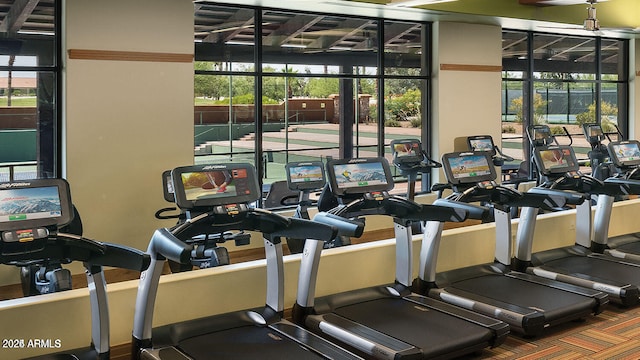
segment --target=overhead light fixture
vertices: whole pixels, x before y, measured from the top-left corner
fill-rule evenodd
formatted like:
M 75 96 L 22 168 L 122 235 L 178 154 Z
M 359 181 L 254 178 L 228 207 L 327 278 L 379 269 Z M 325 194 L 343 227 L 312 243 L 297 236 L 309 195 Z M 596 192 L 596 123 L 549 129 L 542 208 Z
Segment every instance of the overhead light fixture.
M 280 47 L 287 48 L 303 48 L 301 49 L 307 48 L 307 45 L 301 44 L 291 44 L 283 43 L 285 44 L 281 44 Z
M 250 41 L 242 41 L 230 40 L 225 42 L 225 45 L 247 45 L 252 46 L 256 45 L 252 42 Z
M 393 0 L 385 5 L 395 7 L 411 7 L 441 3 L 447 2 L 458 1 L 456 0 Z

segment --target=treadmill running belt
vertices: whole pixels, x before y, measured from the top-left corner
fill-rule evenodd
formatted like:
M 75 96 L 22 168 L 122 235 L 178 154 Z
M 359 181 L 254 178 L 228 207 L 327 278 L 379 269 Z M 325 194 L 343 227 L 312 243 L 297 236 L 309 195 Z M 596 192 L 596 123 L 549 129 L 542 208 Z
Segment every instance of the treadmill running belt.
M 500 275 L 489 275 L 457 282 L 451 286 L 459 289 L 488 298 L 534 310 L 544 310 L 545 317 L 547 322 L 568 316 L 565 314 L 583 311 L 588 314 L 595 305 L 595 300 L 588 297 L 561 290 L 548 287 L 534 283 Z
M 267 327 L 245 326 L 198 336 L 183 340 L 178 346 L 182 351 L 192 358 L 199 359 L 246 359 L 279 360 L 286 358 L 295 359 L 322 359 L 322 357 L 302 347 L 293 341 Z
M 580 256 L 572 256 L 546 262 L 543 266 L 562 270 L 570 274 L 583 274 L 606 280 L 614 281 L 620 283 L 636 285 L 640 284 L 640 267 L 631 266 L 611 261 L 596 258 Z
M 640 239 L 634 236 L 633 238 L 639 241 L 637 241 L 629 243 L 615 247 L 614 250 L 619 250 L 617 251 L 625 252 L 631 254 L 640 254 Z
M 491 330 L 458 318 L 402 299 L 392 298 L 384 298 L 336 308 L 334 313 L 411 344 L 421 349 L 425 355 L 429 358 L 444 354 L 457 354 L 461 355 L 483 349 L 492 338 Z

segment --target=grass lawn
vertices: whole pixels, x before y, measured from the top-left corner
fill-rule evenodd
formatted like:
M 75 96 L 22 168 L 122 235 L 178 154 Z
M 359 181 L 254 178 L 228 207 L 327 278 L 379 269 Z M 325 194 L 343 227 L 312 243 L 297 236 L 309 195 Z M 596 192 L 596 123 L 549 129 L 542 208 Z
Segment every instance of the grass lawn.
M 20 107 L 36 107 L 37 100 L 36 97 L 21 97 L 13 96 L 11 100 L 12 103 L 11 106 Z M 7 97 L 5 96 L 0 96 L 0 106 L 7 106 Z

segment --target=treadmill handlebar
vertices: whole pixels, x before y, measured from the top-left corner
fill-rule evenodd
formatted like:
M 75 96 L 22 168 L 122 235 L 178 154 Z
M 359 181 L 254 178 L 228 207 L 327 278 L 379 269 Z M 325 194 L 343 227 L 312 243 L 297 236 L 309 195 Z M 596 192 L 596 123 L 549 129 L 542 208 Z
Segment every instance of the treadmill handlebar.
M 489 222 L 494 221 L 493 214 L 490 208 L 488 207 L 473 204 L 465 203 L 454 201 L 447 199 L 438 199 L 432 204 L 434 205 L 460 209 L 466 211 L 468 215 L 468 219 L 480 220 L 483 222 Z
M 337 236 L 360 237 L 362 236 L 364 229 L 364 222 L 361 221 L 348 219 L 337 215 L 325 212 L 319 212 L 314 216 L 313 221 L 329 225 L 336 227 L 338 231 Z
M 175 262 L 183 264 L 190 262 L 193 246 L 182 241 L 174 234 L 166 228 L 162 228 L 156 230 L 152 236 L 149 246 L 149 252 L 153 258 L 157 258 L 157 254 L 165 258 Z
M 566 200 L 564 196 L 559 194 L 555 195 L 528 192 L 524 193 L 518 191 L 514 189 L 495 184 L 491 186 L 487 186 L 483 184 L 479 184 L 461 193 L 455 195 L 450 199 L 468 203 L 470 202 L 481 201 L 489 202 L 495 205 L 510 207 L 524 207 L 543 208 L 550 209 L 556 207 L 560 207 L 566 205 Z
M 572 192 L 562 190 L 558 190 L 553 188 L 545 188 L 535 187 L 526 192 L 533 194 L 540 194 L 548 196 L 549 203 L 553 207 L 560 207 L 566 205 L 578 205 L 589 199 L 588 195 L 582 193 Z
M 107 243 L 102 243 L 107 246 L 105 253 L 96 257 L 88 262 L 92 265 L 106 266 L 132 270 L 141 272 L 147 269 L 150 263 L 150 255 L 140 250 L 117 244 Z
M 365 215 L 385 215 L 404 220 L 413 221 L 461 222 L 467 219 L 468 214 L 464 210 L 432 205 L 420 204 L 410 200 L 396 196 L 390 196 L 380 200 L 371 200 L 364 197 L 336 209 L 336 212 L 330 212 L 341 217 L 350 218 Z
M 325 241 L 330 241 L 336 238 L 338 231 L 337 227 L 331 225 L 313 221 L 307 219 L 291 218 L 290 224 L 285 228 L 279 229 L 275 231 L 263 234 L 273 243 L 276 243 L 277 239 L 284 237 L 297 239 L 301 238 Z
M 222 233 L 233 230 L 240 230 L 257 231 L 267 235 L 289 227 L 291 223 L 291 219 L 270 211 L 256 208 L 240 207 L 238 211 L 228 212 L 222 212 L 214 210 L 202 213 L 171 229 L 171 233 L 177 238 L 183 241 L 187 241 L 197 235 Z
M 605 188 L 609 188 L 612 193 L 606 193 L 609 195 L 623 195 L 640 194 L 640 180 L 620 178 L 609 178 L 604 181 Z
M 544 184 L 544 187 L 553 189 L 564 190 L 572 190 L 584 193 L 593 194 L 607 194 L 619 191 L 617 188 L 606 185 L 603 181 L 588 175 L 583 174 L 579 172 L 568 172 Z
M 193 246 L 185 243 L 196 235 L 221 233 L 232 230 L 241 230 L 256 231 L 262 233 L 266 239 L 274 243 L 279 243 L 281 237 L 296 238 L 311 238 L 324 241 L 330 241 L 336 237 L 337 231 L 335 227 L 305 219 L 289 218 L 267 210 L 251 208 L 245 208 L 238 211 L 226 213 L 214 210 L 200 214 L 194 218 L 190 219 L 170 230 L 166 229 L 157 229 L 152 238 L 153 251 L 175 262 L 184 263 L 190 262 Z
M 24 252 L 18 252 L 14 246 L 11 252 L 0 254 L 0 263 L 16 265 L 46 261 L 59 261 L 63 263 L 78 261 L 85 262 L 89 266 L 107 266 L 128 269 L 138 271 L 143 271 L 149 266 L 150 260 L 149 255 L 139 250 L 122 245 L 91 240 L 77 235 L 58 232 L 52 232 L 46 238 L 40 247 L 35 252 L 26 247 Z

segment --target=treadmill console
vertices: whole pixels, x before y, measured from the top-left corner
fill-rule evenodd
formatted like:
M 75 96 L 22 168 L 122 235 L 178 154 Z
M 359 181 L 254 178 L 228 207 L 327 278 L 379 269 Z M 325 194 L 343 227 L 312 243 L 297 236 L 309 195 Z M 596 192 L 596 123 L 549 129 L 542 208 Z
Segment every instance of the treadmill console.
M 182 209 L 189 210 L 200 208 L 213 208 L 220 207 L 228 213 L 232 213 L 241 210 L 249 203 L 258 200 L 261 194 L 256 176 L 255 168 L 251 164 L 241 163 L 232 163 L 228 164 L 202 165 L 179 167 L 171 171 L 176 204 Z
M 490 152 L 492 156 L 496 155 L 495 145 L 490 135 L 479 135 L 477 136 L 473 136 L 467 137 L 467 143 L 469 147 L 469 150 L 474 151 L 485 151 Z
M 546 176 L 571 173 L 576 173 L 579 169 L 579 165 L 573 149 L 571 146 L 563 145 L 565 146 L 541 147 L 534 148 L 534 159 L 538 169 L 542 175 Z
M 418 163 L 423 161 L 424 157 L 422 153 L 422 150 L 420 141 L 415 139 L 399 139 L 397 140 L 393 140 L 390 145 L 393 155 L 393 159 L 394 163 L 400 164 L 409 163 Z
M 2 255 L 23 253 L 41 250 L 49 234 L 48 228 L 56 229 L 70 223 L 73 218 L 73 210 L 68 183 L 62 179 L 36 179 L 32 180 L 0 183 L 0 231 L 2 239 L 1 250 Z
M 611 161 L 613 162 L 615 166 L 623 168 L 637 167 L 640 163 L 640 143 L 636 140 L 628 140 L 624 141 L 611 142 L 607 145 Z
M 528 136 L 529 134 L 530 141 L 534 147 L 548 145 L 552 142 L 553 135 L 552 137 L 551 131 L 548 125 L 534 125 L 529 127 Z
M 174 203 L 175 203 L 175 199 L 174 192 L 173 183 L 171 175 L 171 170 L 167 170 L 162 173 L 163 188 L 163 192 L 164 198 L 167 202 Z
M 477 152 L 457 152 L 444 154 L 442 160 L 445 175 L 449 183 L 455 186 L 463 184 L 487 184 L 487 182 L 493 182 L 496 178 L 496 173 L 491 158 L 491 154 L 487 151 L 481 151 Z
M 587 140 L 590 144 L 596 144 L 604 139 L 604 133 L 600 124 L 587 123 L 583 125 L 583 131 Z
M 324 170 L 324 166 L 322 162 L 318 161 L 316 162 L 293 162 L 285 164 L 285 168 L 288 186 L 290 190 L 307 191 L 320 189 L 325 186 L 326 180 Z
M 338 197 L 357 194 L 384 193 L 392 189 L 394 185 L 391 173 L 387 159 L 380 157 L 374 158 L 338 159 L 327 162 L 327 174 L 331 190 Z

